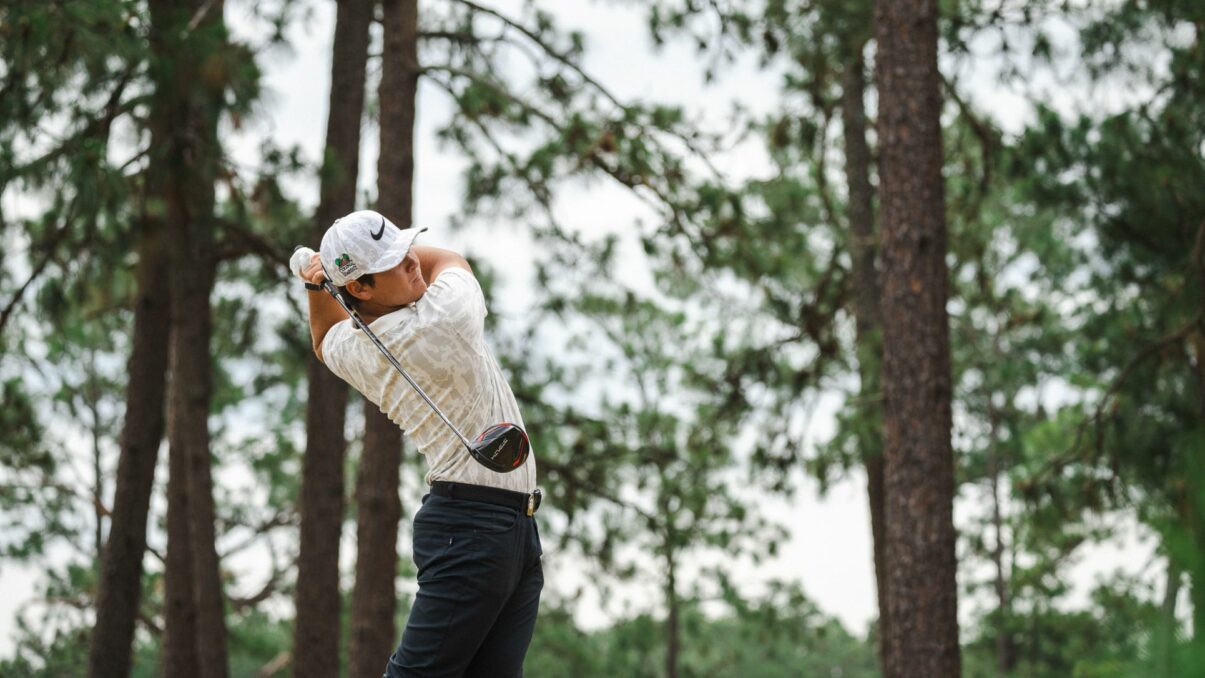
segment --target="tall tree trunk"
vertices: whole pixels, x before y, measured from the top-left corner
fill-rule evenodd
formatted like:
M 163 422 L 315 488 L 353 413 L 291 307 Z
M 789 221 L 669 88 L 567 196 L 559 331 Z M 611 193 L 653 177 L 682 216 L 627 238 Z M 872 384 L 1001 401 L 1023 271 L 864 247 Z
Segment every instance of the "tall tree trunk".
M 196 642 L 196 606 L 193 594 L 193 566 L 190 545 L 190 534 L 188 514 L 187 461 L 182 447 L 169 446 L 169 478 L 167 490 L 167 524 L 168 542 L 165 566 L 163 673 L 164 678 L 200 675 L 200 670 Z M 106 677 L 111 674 L 97 674 Z
M 1205 661 L 1205 564 L 1201 564 L 1205 558 L 1205 546 L 1202 542 L 1204 538 L 1201 528 L 1204 522 L 1199 513 L 1194 507 L 1192 523 L 1189 528 L 1196 551 L 1192 567 L 1189 571 L 1189 593 L 1193 608 L 1193 633 L 1194 659 L 1200 659 Z
M 164 434 L 170 324 L 170 290 L 168 254 L 162 212 L 151 214 L 147 204 L 159 205 L 165 168 L 165 156 L 154 149 L 161 149 L 170 130 L 167 94 L 165 90 L 152 96 L 150 115 L 151 153 L 143 180 L 142 211 L 137 226 L 137 289 L 134 305 L 134 323 L 131 353 L 127 365 L 128 382 L 125 413 L 111 515 L 110 530 L 102 560 L 95 622 L 89 653 L 88 675 L 92 678 L 129 675 L 131 668 L 131 647 L 140 604 L 148 517 L 158 455 Z
M 999 416 L 991 400 L 992 394 L 988 392 L 989 434 L 989 445 L 988 470 L 992 496 L 992 522 L 995 542 L 992 551 L 992 558 L 996 573 L 994 586 L 997 597 L 999 624 L 995 645 L 997 669 L 1001 675 L 1010 675 L 1016 667 L 1017 659 L 1016 643 L 1011 630 L 1012 614 L 1007 572 L 1004 561 L 1005 545 L 1003 531 L 1004 520 L 1000 486 Z M 996 357 L 1003 357 L 997 345 Z
M 1192 606 L 1193 635 L 1192 640 L 1193 653 L 1192 662 L 1205 662 L 1205 481 L 1205 458 L 1199 454 L 1190 457 L 1184 498 L 1180 502 L 1182 507 L 1181 529 L 1187 530 L 1188 543 L 1195 551 L 1186 557 L 1190 599 Z M 1191 335 L 1193 361 L 1197 374 L 1196 384 L 1205 384 L 1205 320 L 1197 319 L 1197 331 Z M 1199 237 L 1194 253 L 1197 263 L 1196 272 L 1199 279 L 1205 287 L 1205 271 L 1200 270 L 1201 248 L 1205 243 Z M 1205 418 L 1205 395 L 1198 390 L 1195 400 L 1200 417 Z
M 183 447 L 169 445 L 166 525 L 167 539 L 164 579 L 164 626 L 162 672 L 163 677 L 199 675 L 200 671 L 196 643 L 196 606 L 192 592 L 193 570 L 188 513 L 187 461 Z M 175 120 L 175 93 L 170 84 L 174 77 L 167 63 L 158 61 L 177 48 L 169 37 L 178 31 L 163 13 L 164 2 L 152 4 L 153 24 L 151 39 L 152 48 L 157 56 L 156 89 L 152 97 L 150 118 L 151 134 L 148 176 L 148 209 L 153 211 L 151 218 L 166 225 L 168 217 L 164 209 L 165 182 L 170 168 L 168 150 Z M 162 247 L 164 263 L 159 280 L 168 282 L 161 289 L 170 291 L 170 255 L 167 244 L 169 237 L 164 231 Z M 169 312 L 165 359 L 170 355 L 170 330 L 172 319 Z M 170 309 L 170 296 L 163 308 Z
M 303 461 L 300 504 L 301 528 L 295 605 L 296 615 L 293 642 L 293 675 L 300 677 L 326 678 L 339 675 L 340 624 L 339 551 L 344 510 L 344 470 L 347 387 L 311 354 L 307 368 L 309 384 L 306 418 L 307 447 Z M 328 120 L 319 202 L 312 233 L 312 242 L 319 242 L 327 227 L 337 218 L 353 209 L 358 171 L 361 122 L 363 111 L 369 32 L 373 9 L 373 0 L 339 0 L 334 38 Z
M 105 513 L 103 508 L 104 486 L 104 476 L 102 466 L 100 419 L 98 403 L 99 397 L 99 388 L 95 374 L 90 373 L 85 392 L 86 403 L 91 419 L 93 475 L 94 550 L 94 565 L 99 575 L 99 568 L 103 560 L 104 540 L 104 525 Z M 90 352 L 89 361 L 95 365 L 95 354 Z
M 384 45 L 381 81 L 379 87 L 380 113 L 380 154 L 378 160 L 378 205 L 380 210 L 402 229 L 412 226 L 412 205 L 414 166 L 414 132 L 417 88 L 419 75 L 418 52 L 418 0 L 383 0 L 384 20 Z
M 137 291 L 131 354 L 127 366 L 128 381 L 126 409 L 108 537 L 101 564 L 96 619 L 90 646 L 88 675 L 93 678 L 129 675 L 131 667 L 131 645 L 139 609 L 149 507 L 158 452 L 164 432 L 164 409 L 170 321 L 169 287 L 166 283 L 168 267 L 160 220 L 144 218 L 138 248 Z
M 884 450 L 888 632 L 884 640 L 886 678 L 910 677 L 945 678 L 960 674 L 957 614 L 955 539 L 952 517 L 954 469 L 951 441 L 951 380 L 948 319 L 945 307 L 948 295 L 939 84 L 937 65 L 937 8 L 935 0 L 880 0 L 876 8 L 876 81 L 879 98 L 880 196 L 883 240 Z
M 1188 480 L 1185 499 L 1187 519 L 1182 521 L 1190 539 L 1189 543 L 1195 550 L 1188 562 L 1190 566 L 1188 570 L 1190 593 L 1193 609 L 1193 661 L 1205 662 L 1205 481 L 1205 458 L 1199 454 L 1191 456 L 1187 476 Z M 1205 384 L 1205 320 L 1197 319 L 1197 331 L 1191 335 L 1195 358 L 1195 367 L 1198 374 L 1196 384 Z M 1195 250 L 1198 278 L 1205 287 L 1205 271 L 1200 270 L 1201 249 L 1205 244 L 1199 237 Z M 1194 399 L 1198 404 L 1199 416 L 1205 419 L 1205 394 L 1199 391 Z
M 364 401 L 366 427 L 363 452 L 356 483 L 357 525 L 356 579 L 352 599 L 349 674 L 355 676 L 379 673 L 397 641 L 395 625 L 396 606 L 397 532 L 402 511 L 398 491 L 402 444 L 401 430 L 371 402 Z M 417 40 L 418 26 L 418 0 L 383 0 L 384 44 L 381 82 L 379 86 L 380 116 L 380 154 L 378 160 L 378 209 L 403 229 L 411 226 L 414 161 L 414 128 L 418 74 Z
M 881 385 L 880 375 L 882 359 L 880 287 L 876 265 L 878 247 L 874 224 L 873 189 L 870 181 L 871 157 L 866 138 L 864 43 L 859 41 L 849 51 L 847 64 L 843 76 L 842 109 L 849 204 L 848 210 L 851 234 L 852 270 L 860 389 L 859 398 L 863 417 L 869 424 L 860 438 L 861 451 L 867 473 L 867 484 L 879 610 L 879 659 L 883 661 L 883 639 L 887 633 L 884 516 Z
M 680 634 L 679 601 L 676 594 L 676 561 L 674 555 L 673 547 L 667 543 L 666 563 L 667 567 L 666 598 L 667 605 L 666 636 L 666 678 L 677 678 L 680 652 Z M 672 541 L 672 531 L 667 541 Z
M 351 636 L 349 647 L 349 676 L 374 675 L 381 672 L 398 640 L 395 627 L 396 604 L 397 534 L 401 511 L 398 487 L 402 445 L 401 430 L 372 403 L 365 400 L 366 427 L 363 450 L 357 475 L 355 498 L 357 505 L 357 543 L 356 576 L 352 599 Z
M 192 559 L 192 588 L 196 609 L 195 639 L 201 678 L 223 678 L 228 675 L 224 600 L 215 541 L 215 508 L 213 498 L 208 420 L 211 393 L 210 320 L 209 298 L 213 282 L 215 262 L 210 222 L 204 218 L 194 220 L 186 217 L 190 233 L 180 233 L 173 248 L 173 334 L 171 350 L 171 383 L 169 389 L 169 444 L 173 452 L 178 448 L 186 463 L 185 476 L 187 482 L 189 553 Z
M 169 245 L 172 326 L 169 357 L 168 428 L 173 483 L 183 482 L 184 488 L 174 488 L 187 496 L 187 542 L 168 541 L 176 556 L 168 561 L 178 565 L 184 557 L 190 558 L 192 596 L 196 611 L 193 635 L 199 677 L 222 678 L 228 675 L 223 595 L 216 549 L 208 423 L 211 396 L 210 299 L 216 263 L 214 223 L 215 182 L 221 155 L 216 133 L 226 84 L 219 70 L 206 67 L 217 62 L 226 43 L 222 2 L 156 0 L 150 3 L 152 25 L 156 33 L 154 74 L 156 90 L 163 92 L 167 126 L 161 151 L 165 157 L 162 202 L 170 232 Z
M 1176 631 L 1179 625 L 1176 616 L 1177 601 L 1181 589 L 1182 569 L 1174 558 L 1168 558 L 1167 577 L 1164 599 L 1161 606 L 1160 623 L 1157 633 L 1154 650 L 1158 676 L 1162 678 L 1172 678 L 1174 674 L 1173 656 L 1176 640 Z

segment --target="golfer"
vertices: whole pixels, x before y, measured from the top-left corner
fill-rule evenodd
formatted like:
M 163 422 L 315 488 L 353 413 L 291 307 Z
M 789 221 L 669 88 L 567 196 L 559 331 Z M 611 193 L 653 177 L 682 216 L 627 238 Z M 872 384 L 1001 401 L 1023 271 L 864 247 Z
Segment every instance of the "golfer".
M 543 582 L 540 540 L 533 515 L 539 503 L 534 454 L 512 472 L 497 473 L 474 460 L 456 436 L 420 398 L 321 285 L 326 274 L 363 321 L 460 431 L 481 431 L 501 421 L 524 426 L 514 396 L 484 336 L 484 295 L 465 258 L 453 251 L 413 245 L 422 228 L 400 229 L 375 211 L 358 211 L 336 220 L 323 237 L 320 250 L 300 272 L 308 290 L 309 319 L 315 353 L 336 374 L 377 405 L 399 427 L 427 459 L 429 491 L 413 520 L 413 553 L 419 588 L 398 648 L 388 661 L 384 676 L 521 676 L 524 657 L 533 634 Z

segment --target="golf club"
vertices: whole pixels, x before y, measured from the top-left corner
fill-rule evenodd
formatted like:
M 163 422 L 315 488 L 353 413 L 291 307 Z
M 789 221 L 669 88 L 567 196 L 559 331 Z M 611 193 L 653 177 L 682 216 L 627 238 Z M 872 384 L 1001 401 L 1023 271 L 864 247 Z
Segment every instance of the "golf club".
M 500 473 L 507 473 L 523 465 L 527 458 L 530 448 L 528 436 L 523 429 L 511 423 L 503 422 L 490 426 L 479 435 L 475 441 L 470 442 L 429 397 L 349 305 L 325 274 L 323 266 L 324 278 L 322 288 L 333 297 L 350 317 L 355 325 L 369 338 L 390 363 L 458 438 L 474 459 L 491 470 Z M 290 269 L 299 278 L 303 269 L 311 260 L 315 252 L 311 249 L 302 246 L 296 248 L 290 260 Z

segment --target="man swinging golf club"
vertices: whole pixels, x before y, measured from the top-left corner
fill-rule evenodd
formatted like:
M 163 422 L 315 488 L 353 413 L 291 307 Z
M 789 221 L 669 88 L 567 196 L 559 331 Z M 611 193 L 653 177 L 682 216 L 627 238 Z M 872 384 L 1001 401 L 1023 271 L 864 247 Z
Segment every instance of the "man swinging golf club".
M 413 521 L 413 555 L 420 587 L 397 650 L 389 659 L 384 676 L 518 676 L 533 632 L 543 581 L 540 540 L 533 515 L 540 502 L 535 465 L 514 396 L 484 336 L 485 303 L 481 289 L 464 257 L 448 250 L 413 245 L 422 228 L 400 229 L 379 214 L 365 209 L 336 220 L 323 237 L 319 254 L 300 247 L 291 258 L 291 269 L 306 282 L 313 347 L 320 360 L 389 415 L 427 459 L 429 492 Z M 481 432 L 472 442 L 460 431 Z

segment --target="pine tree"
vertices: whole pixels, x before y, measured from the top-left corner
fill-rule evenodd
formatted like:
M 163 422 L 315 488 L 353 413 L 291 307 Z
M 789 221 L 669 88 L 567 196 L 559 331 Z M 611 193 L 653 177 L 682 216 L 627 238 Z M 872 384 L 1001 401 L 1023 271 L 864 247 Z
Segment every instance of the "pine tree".
M 397 537 L 402 511 L 398 491 L 402 449 L 402 432 L 374 403 L 364 400 L 365 434 L 356 483 L 357 525 L 356 581 L 352 597 L 349 674 L 368 675 L 381 671 L 399 638 L 395 628 L 396 607 Z M 386 0 L 383 4 L 384 47 L 379 91 L 380 111 L 380 153 L 378 161 L 378 210 L 403 229 L 412 227 L 414 158 L 414 128 L 418 75 L 418 0 Z
M 960 673 L 954 528 L 953 524 L 954 464 L 951 442 L 951 375 L 949 357 L 948 282 L 940 116 L 941 104 L 937 66 L 937 5 L 929 0 L 886 0 L 877 4 L 875 22 L 877 48 L 875 80 L 879 98 L 878 130 L 883 275 L 883 339 L 885 547 L 888 632 L 884 639 L 884 674 L 892 678 L 900 676 L 954 677 Z
M 295 607 L 296 611 L 292 666 L 295 677 L 325 677 L 339 674 L 340 622 L 339 550 L 344 519 L 344 460 L 346 445 L 344 433 L 348 389 L 311 353 L 307 366 L 306 448 L 303 460 L 300 502 L 301 530 Z M 319 242 L 331 222 L 354 209 L 370 26 L 373 9 L 372 0 L 339 0 L 333 49 L 327 133 L 321 178 L 320 199 L 309 240 Z
M 172 580 L 189 589 L 195 614 L 191 631 L 168 627 L 167 633 L 178 641 L 195 643 L 196 675 L 216 678 L 228 675 L 225 605 L 215 541 L 215 518 L 208 423 L 212 391 L 210 342 L 211 330 L 210 298 L 216 269 L 215 185 L 222 153 L 217 138 L 218 121 L 225 102 L 225 32 L 222 3 L 197 2 L 181 6 L 155 0 L 150 5 L 155 91 L 154 153 L 163 154 L 164 172 L 154 194 L 158 207 L 155 215 L 168 224 L 171 302 L 171 324 L 168 434 L 173 485 L 186 498 L 186 513 L 172 515 L 181 530 L 170 536 L 169 551 L 176 551 L 173 563 L 189 562 L 189 572 Z

